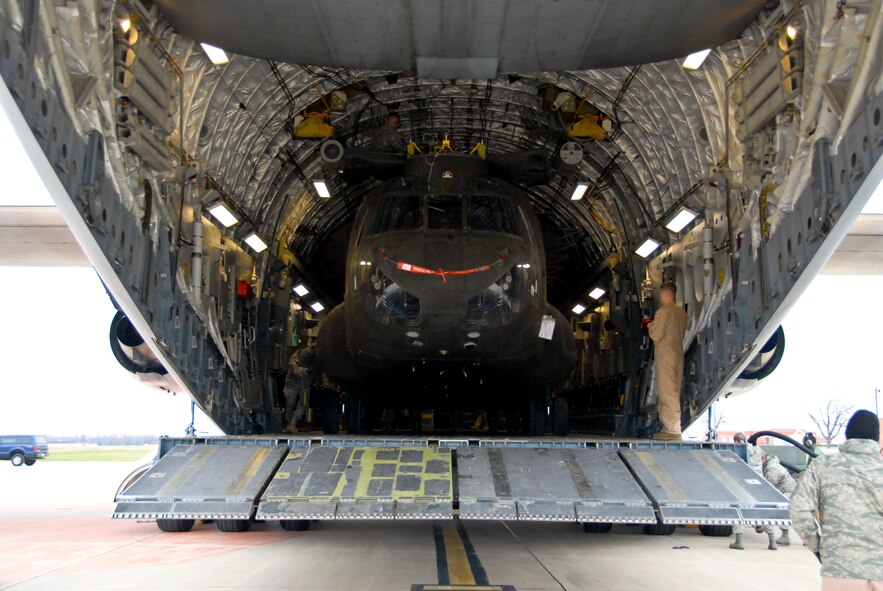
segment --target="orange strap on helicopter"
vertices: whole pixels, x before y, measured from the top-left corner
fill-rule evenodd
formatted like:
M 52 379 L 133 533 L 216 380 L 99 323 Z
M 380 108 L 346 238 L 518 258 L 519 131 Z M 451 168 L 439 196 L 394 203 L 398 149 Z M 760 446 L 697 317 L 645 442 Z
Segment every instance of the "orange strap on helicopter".
M 432 269 L 418 265 L 403 262 L 395 261 L 387 257 L 386 253 L 382 251 L 380 257 L 388 260 L 395 265 L 397 269 L 416 274 L 431 275 L 436 275 L 442 277 L 443 283 L 447 283 L 447 276 L 456 276 L 465 275 L 488 271 L 495 266 L 502 263 L 509 256 L 504 253 L 500 254 L 498 260 L 490 264 L 463 270 L 459 270 L 447 271 L 442 268 Z

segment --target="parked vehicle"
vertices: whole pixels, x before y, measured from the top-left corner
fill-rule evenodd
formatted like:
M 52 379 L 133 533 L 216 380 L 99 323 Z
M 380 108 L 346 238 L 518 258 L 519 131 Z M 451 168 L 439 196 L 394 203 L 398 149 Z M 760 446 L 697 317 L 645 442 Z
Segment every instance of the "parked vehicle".
M 32 466 L 37 460 L 46 458 L 49 454 L 49 447 L 45 437 L 29 435 L 16 435 L 12 436 L 0 436 L 0 460 L 10 460 L 14 466 L 19 466 L 23 465 Z

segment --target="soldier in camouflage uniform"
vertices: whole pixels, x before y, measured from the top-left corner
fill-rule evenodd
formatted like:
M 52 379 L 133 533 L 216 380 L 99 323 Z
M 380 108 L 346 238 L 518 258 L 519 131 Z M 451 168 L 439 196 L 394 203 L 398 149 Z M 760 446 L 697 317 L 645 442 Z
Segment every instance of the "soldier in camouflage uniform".
M 860 410 L 853 415 L 846 428 L 846 442 L 840 446 L 839 453 L 820 457 L 813 461 L 798 480 L 796 489 L 790 500 L 790 511 L 794 528 L 808 547 L 821 560 L 822 591 L 883 591 L 883 462 L 879 441 L 879 418 L 869 411 Z
M 752 444 L 748 444 L 747 449 L 747 464 L 760 475 L 763 476 L 763 464 L 766 456 L 762 449 L 759 445 Z M 740 525 L 734 525 L 733 530 L 736 539 L 729 545 L 729 549 L 744 550 L 743 538 L 744 540 L 743 527 Z M 734 443 L 739 444 L 746 444 L 746 438 L 744 433 L 740 432 L 734 436 Z M 775 549 L 774 533 L 770 540 L 770 548 Z M 758 533 L 762 533 L 764 528 L 755 528 Z
M 389 113 L 386 117 L 383 125 L 372 132 L 369 141 L 368 146 L 371 150 L 389 153 L 402 153 L 404 148 L 403 140 L 399 130 L 401 126 L 401 121 L 400 116 L 396 113 Z
M 312 343 L 307 347 L 297 351 L 290 357 L 289 368 L 284 388 L 284 393 L 286 401 L 286 416 L 288 423 L 283 432 L 295 434 L 298 422 L 304 420 L 309 394 L 316 377 L 317 371 L 315 367 L 315 351 Z
M 785 496 L 790 498 L 794 491 L 796 486 L 796 482 L 789 471 L 781 464 L 777 456 L 773 455 L 767 455 L 763 467 L 763 477 Z M 770 545 L 773 546 L 777 544 L 784 546 L 790 545 L 789 529 L 785 527 L 781 528 L 782 533 L 778 539 L 774 539 L 773 526 L 768 526 L 767 532 L 770 538 Z

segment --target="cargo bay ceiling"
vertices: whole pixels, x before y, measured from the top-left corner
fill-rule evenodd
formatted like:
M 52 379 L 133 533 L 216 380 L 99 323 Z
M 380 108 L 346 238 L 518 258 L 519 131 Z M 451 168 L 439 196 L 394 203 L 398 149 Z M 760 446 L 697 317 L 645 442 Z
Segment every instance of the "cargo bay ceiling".
M 588 276 L 608 254 L 632 249 L 649 234 L 664 242 L 659 224 L 675 204 L 692 191 L 693 208 L 703 208 L 704 190 L 697 192 L 723 154 L 725 80 L 754 49 L 763 33 L 756 25 L 739 41 L 734 41 L 763 9 L 764 1 L 667 1 L 662 11 L 658 2 L 571 1 L 551 3 L 519 2 L 309 2 L 255 1 L 243 12 L 239 3 L 159 0 L 149 11 L 153 31 L 183 70 L 184 148 L 196 157 L 229 199 L 259 227 L 262 234 L 284 240 L 329 295 L 340 298 L 347 227 L 370 183 L 347 185 L 323 165 L 318 152 L 320 140 L 294 138 L 291 130 L 297 115 L 318 105 L 318 93 L 346 92 L 346 110 L 333 116 L 334 137 L 348 147 L 364 145 L 389 110 L 402 114 L 402 137 L 419 141 L 449 135 L 456 149 L 467 151 L 482 140 L 491 154 L 542 148 L 553 162 L 566 137 L 567 120 L 543 103 L 546 88 L 568 92 L 610 118 L 611 128 L 603 141 L 583 140 L 584 157 L 578 167 L 559 170 L 549 184 L 527 189 L 545 226 L 552 302 L 563 307 L 582 287 L 566 279 L 576 269 Z M 698 71 L 685 70 L 676 58 L 698 49 L 721 46 Z M 214 66 L 195 42 L 209 42 L 236 54 L 224 65 Z M 334 199 L 319 199 L 310 188 L 310 178 L 328 179 Z M 587 200 L 570 202 L 573 186 L 582 180 L 591 184 Z M 489 55 L 494 59 L 490 79 L 475 79 L 486 72 Z

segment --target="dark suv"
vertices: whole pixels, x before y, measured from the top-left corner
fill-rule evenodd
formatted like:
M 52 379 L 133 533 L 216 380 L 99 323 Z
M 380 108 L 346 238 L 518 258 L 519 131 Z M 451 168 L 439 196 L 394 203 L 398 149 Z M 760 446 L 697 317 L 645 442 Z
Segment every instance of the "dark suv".
M 48 444 L 45 438 L 41 436 L 28 436 L 0 436 L 0 460 L 10 460 L 14 466 L 20 466 L 23 464 L 29 466 L 33 465 L 38 459 L 46 458 L 49 454 L 49 449 Z

